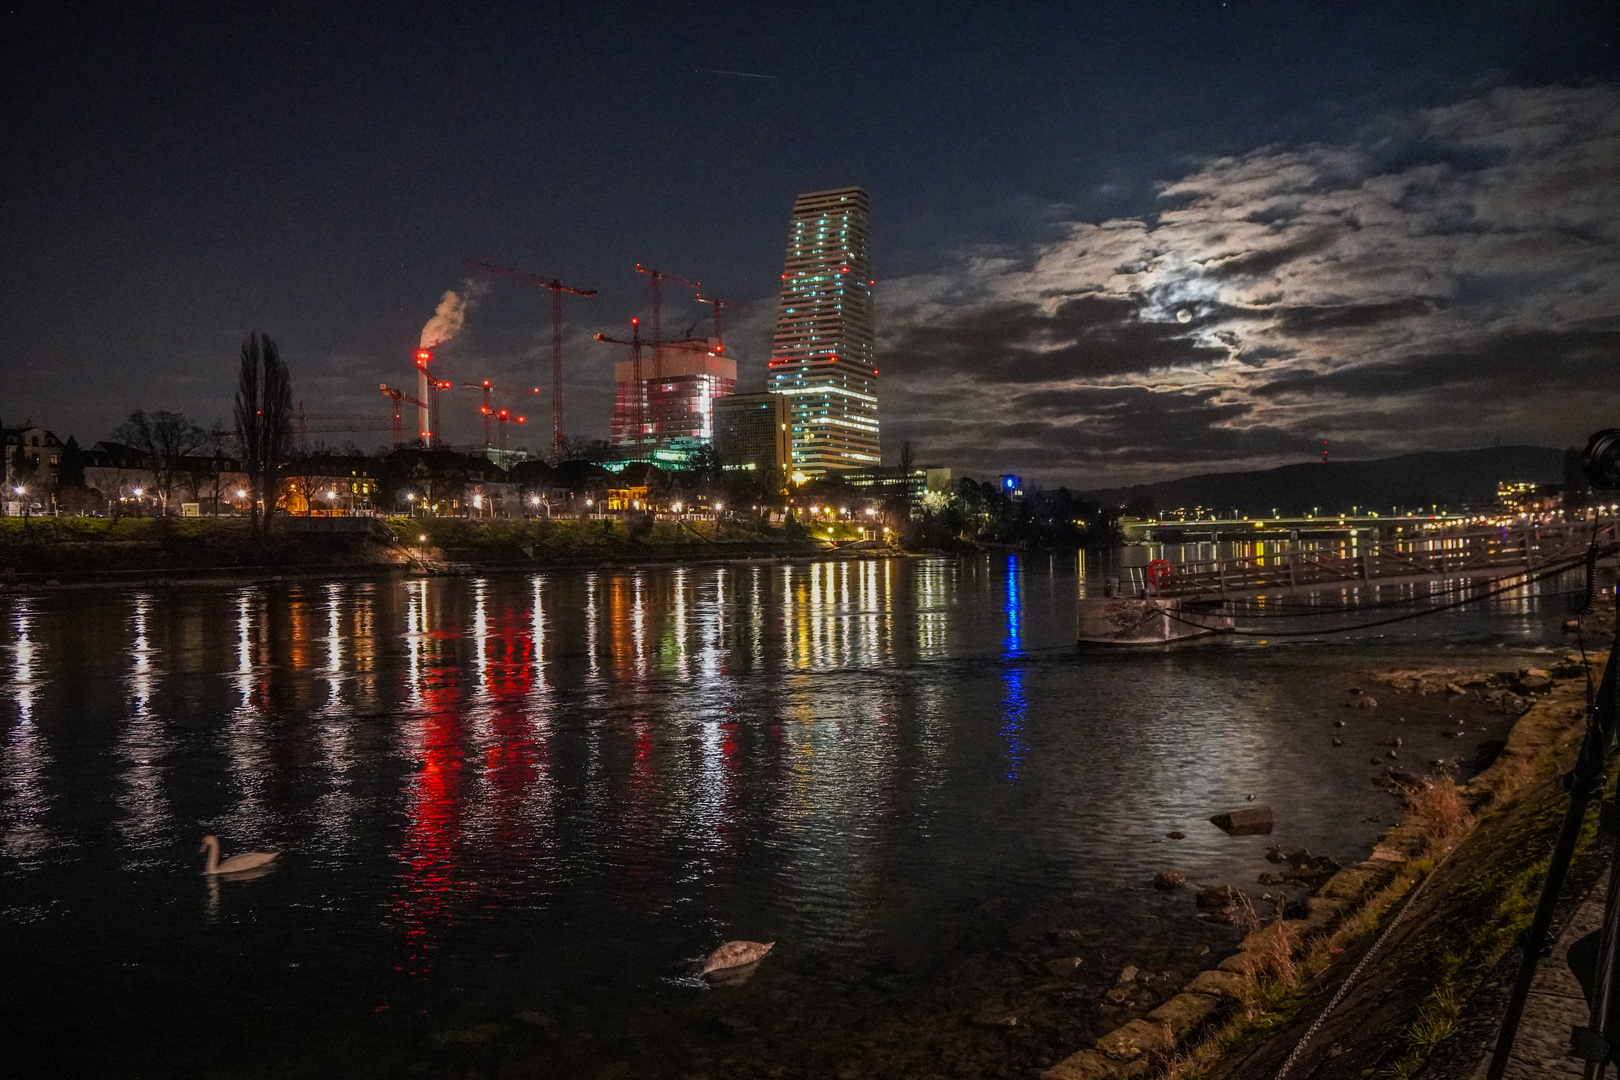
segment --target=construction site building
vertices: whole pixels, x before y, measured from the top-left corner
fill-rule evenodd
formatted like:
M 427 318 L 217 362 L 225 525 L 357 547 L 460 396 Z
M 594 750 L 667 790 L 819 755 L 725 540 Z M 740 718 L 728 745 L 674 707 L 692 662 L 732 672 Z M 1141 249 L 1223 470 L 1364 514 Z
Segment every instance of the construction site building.
M 661 360 L 643 359 L 640 382 L 635 379 L 635 364 L 628 359 L 615 364 L 616 392 L 610 431 L 611 445 L 629 453 L 631 459 L 683 465 L 697 449 L 712 442 L 714 434 L 714 401 L 733 393 L 737 374 L 736 361 L 709 348 L 687 348 L 691 343 L 681 342 L 661 349 Z M 636 431 L 638 417 L 643 418 L 644 430 Z

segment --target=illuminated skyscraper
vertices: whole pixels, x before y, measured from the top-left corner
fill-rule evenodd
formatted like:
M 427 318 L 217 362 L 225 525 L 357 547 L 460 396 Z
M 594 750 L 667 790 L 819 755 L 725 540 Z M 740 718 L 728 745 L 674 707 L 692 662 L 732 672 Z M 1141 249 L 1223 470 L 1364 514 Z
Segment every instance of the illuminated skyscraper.
M 769 391 L 789 399 L 794 471 L 810 474 L 875 467 L 880 463 L 869 224 L 869 197 L 861 187 L 801 194 L 795 201 L 770 367 Z

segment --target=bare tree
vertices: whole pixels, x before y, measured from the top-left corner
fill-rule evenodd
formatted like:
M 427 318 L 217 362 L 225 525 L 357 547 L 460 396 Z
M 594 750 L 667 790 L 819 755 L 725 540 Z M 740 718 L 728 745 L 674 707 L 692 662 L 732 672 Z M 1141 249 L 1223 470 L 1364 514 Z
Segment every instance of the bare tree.
M 235 409 L 236 434 L 249 484 L 254 528 L 263 531 L 275 509 L 277 489 L 276 472 L 289 455 L 292 444 L 293 405 L 289 374 L 273 341 L 267 335 L 250 333 L 242 345 Z
M 150 413 L 137 409 L 113 433 L 116 440 L 136 450 L 153 476 L 154 491 L 165 512 L 179 474 L 186 467 L 186 460 L 206 445 L 207 432 L 182 414 L 161 410 Z

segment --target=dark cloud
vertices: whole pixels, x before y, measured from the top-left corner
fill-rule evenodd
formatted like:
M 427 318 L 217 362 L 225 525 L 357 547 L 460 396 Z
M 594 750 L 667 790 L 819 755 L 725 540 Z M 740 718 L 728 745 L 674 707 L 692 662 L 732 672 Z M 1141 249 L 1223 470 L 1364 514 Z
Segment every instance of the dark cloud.
M 1620 373 L 1620 330 L 1579 329 L 1506 334 L 1475 342 L 1472 348 L 1446 352 L 1411 354 L 1386 362 L 1354 366 L 1318 374 L 1295 372 L 1253 389 L 1255 394 L 1268 398 L 1306 394 L 1326 396 L 1421 395 L 1432 401 L 1439 392 L 1481 391 L 1499 397 L 1530 391 L 1611 396 Z
M 1177 366 L 1195 366 L 1217 360 L 1222 352 L 1199 344 L 1174 328 L 1136 318 L 1137 302 L 1121 298 L 1077 297 L 1063 301 L 1050 309 L 1035 303 L 1016 303 L 970 309 L 955 317 L 906 328 L 885 346 L 881 364 L 895 374 L 908 376 L 925 373 L 932 377 L 954 370 L 974 379 L 999 383 L 1041 383 L 1064 378 L 1140 373 Z
M 1259 277 L 1270 274 L 1296 260 L 1325 250 L 1333 246 L 1337 238 L 1335 233 L 1326 229 L 1318 229 L 1312 234 L 1294 242 L 1270 249 L 1245 252 L 1240 254 L 1218 257 L 1206 265 L 1205 274 L 1215 280 Z M 1273 213 L 1272 222 L 1280 223 L 1298 215 L 1279 205 L 1269 208 Z M 1246 216 L 1246 220 L 1259 221 L 1268 216 L 1260 210 Z
M 1278 309 L 1274 311 L 1279 329 L 1286 333 L 1319 333 L 1332 330 L 1366 327 L 1391 321 L 1430 314 L 1439 306 L 1431 299 L 1409 298 L 1380 303 L 1354 304 L 1327 306 L 1307 306 Z
M 1262 467 L 1311 456 L 1325 437 L 1346 452 L 1374 455 L 1479 445 L 1488 439 L 1567 446 L 1620 414 L 1620 87 L 1501 88 L 1449 106 L 1384 118 L 1347 144 L 1276 147 L 1209 161 L 1162 189 L 1164 209 L 1154 217 L 1073 223 L 1061 240 L 1036 247 L 1030 255 L 966 264 L 958 272 L 893 283 L 885 294 L 883 363 L 901 373 L 885 422 L 950 449 L 964 466 L 981 461 L 1016 470 L 1018 454 L 1038 455 L 1026 469 L 1053 482 L 1072 482 L 1063 469 L 1112 469 L 1108 483 L 1127 483 L 1187 465 L 1198 469 Z

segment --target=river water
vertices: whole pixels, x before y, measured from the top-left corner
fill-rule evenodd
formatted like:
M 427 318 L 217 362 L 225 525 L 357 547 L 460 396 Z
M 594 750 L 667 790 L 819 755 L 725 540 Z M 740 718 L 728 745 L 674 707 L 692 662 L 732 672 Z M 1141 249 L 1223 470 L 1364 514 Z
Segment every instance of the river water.
M 0 598 L 0 910 L 4 1058 L 50 1076 L 1021 1076 L 1075 1048 L 1101 1020 L 1094 1005 L 1125 963 L 1185 977 L 1221 956 L 1238 931 L 1198 914 L 1190 890 L 1154 891 L 1156 870 L 1177 867 L 1194 883 L 1252 884 L 1268 844 L 1358 860 L 1397 806 L 1367 779 L 1394 730 L 1414 761 L 1466 748 L 1423 719 L 1346 711 L 1344 694 L 1372 670 L 1433 660 L 1488 666 L 1556 645 L 1562 598 L 1518 599 L 1384 628 L 1382 637 L 1149 652 L 1080 652 L 1074 644 L 1076 560 L 1042 556 L 743 565 L 13 594 Z M 698 976 L 705 954 L 735 937 L 778 943 L 749 980 L 715 987 Z M 248 881 L 205 879 L 197 846 L 215 832 L 226 851 L 279 850 L 271 873 Z M 1228 837 L 1206 819 L 1255 797 L 1277 810 L 1273 837 Z M 1466 718 L 1468 744 L 1502 734 L 1509 717 Z M 1068 954 L 1084 961 L 1073 980 L 1053 979 L 1041 962 Z M 1015 1027 L 974 1026 L 1001 1013 L 1021 1017 Z

